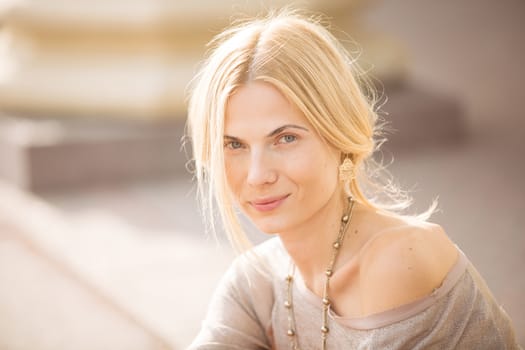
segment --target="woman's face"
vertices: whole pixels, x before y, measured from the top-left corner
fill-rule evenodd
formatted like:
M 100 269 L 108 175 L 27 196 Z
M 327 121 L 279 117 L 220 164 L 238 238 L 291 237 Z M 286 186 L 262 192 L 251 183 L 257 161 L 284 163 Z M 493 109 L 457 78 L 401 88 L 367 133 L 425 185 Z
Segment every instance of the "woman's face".
M 269 233 L 281 233 L 308 225 L 311 219 L 321 214 L 331 201 L 340 199 L 337 173 L 340 153 L 325 143 L 308 122 L 302 113 L 293 105 L 275 88 L 271 84 L 263 82 L 253 82 L 237 89 L 228 101 L 225 123 L 224 150 L 227 179 L 232 195 L 241 209 L 261 231 Z

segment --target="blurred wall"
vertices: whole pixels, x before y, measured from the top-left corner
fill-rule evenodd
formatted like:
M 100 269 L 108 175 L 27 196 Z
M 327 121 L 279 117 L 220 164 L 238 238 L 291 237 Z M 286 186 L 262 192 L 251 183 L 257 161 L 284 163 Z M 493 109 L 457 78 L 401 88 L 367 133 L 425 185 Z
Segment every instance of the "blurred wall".
M 0 35 L 0 109 L 11 113 L 50 116 L 83 116 L 136 118 L 181 117 L 185 115 L 184 91 L 204 53 L 205 43 L 230 22 L 232 14 L 255 14 L 272 7 L 281 7 L 289 1 L 230 1 L 118 0 L 28 0 L 11 2 L 0 9 L 1 30 Z M 317 0 L 295 2 L 298 6 L 327 14 L 346 31 L 362 35 L 362 42 L 370 43 L 371 49 L 364 52 L 375 54 L 379 46 L 376 38 L 357 29 L 355 17 L 369 1 L 362 0 L 325 2 Z M 377 56 L 377 65 L 384 76 L 392 77 L 404 68 L 401 55 L 393 44 Z M 353 25 L 351 31 L 347 24 Z

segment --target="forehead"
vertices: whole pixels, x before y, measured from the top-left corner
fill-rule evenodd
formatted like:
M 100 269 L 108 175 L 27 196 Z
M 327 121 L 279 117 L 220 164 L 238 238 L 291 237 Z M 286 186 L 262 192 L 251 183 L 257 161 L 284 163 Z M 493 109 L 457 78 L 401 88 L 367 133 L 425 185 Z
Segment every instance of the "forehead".
M 284 96 L 279 90 L 269 83 L 257 81 L 251 82 L 238 88 L 230 97 L 226 106 L 225 127 L 225 133 L 237 137 L 236 133 L 257 132 L 264 133 L 282 125 L 291 123 L 303 126 L 309 128 L 309 123 L 299 109 Z

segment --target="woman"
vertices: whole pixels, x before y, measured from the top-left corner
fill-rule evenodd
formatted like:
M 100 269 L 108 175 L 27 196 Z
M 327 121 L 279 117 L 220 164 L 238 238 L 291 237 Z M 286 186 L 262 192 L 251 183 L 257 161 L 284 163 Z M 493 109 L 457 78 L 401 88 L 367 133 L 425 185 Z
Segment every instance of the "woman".
M 392 208 L 406 208 L 406 201 L 390 186 L 380 186 L 372 182 L 371 154 L 376 150 L 380 133 L 372 94 L 366 93 L 355 63 L 332 35 L 317 22 L 286 11 L 263 19 L 253 20 L 227 30 L 215 38 L 215 47 L 195 80 L 191 94 L 188 125 L 192 142 L 196 175 L 211 226 L 217 210 L 233 245 L 242 250 L 248 245 L 236 211 L 240 210 L 260 231 L 278 235 L 236 259 L 216 290 L 206 320 L 190 349 L 518 349 L 509 318 L 496 303 L 484 283 L 462 252 L 458 250 L 439 226 L 425 221 L 425 217 L 403 216 Z M 374 187 L 391 199 L 390 206 L 379 199 L 370 200 Z

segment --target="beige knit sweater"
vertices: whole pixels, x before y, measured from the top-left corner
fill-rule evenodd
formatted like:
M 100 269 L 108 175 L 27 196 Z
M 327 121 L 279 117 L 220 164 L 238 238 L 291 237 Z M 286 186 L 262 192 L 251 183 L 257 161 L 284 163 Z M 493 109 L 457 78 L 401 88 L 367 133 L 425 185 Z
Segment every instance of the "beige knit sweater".
M 519 349 L 510 320 L 502 308 L 498 306 L 486 285 L 464 254 L 460 252 L 458 260 L 440 287 L 431 294 L 410 304 L 362 318 L 344 318 L 330 313 L 330 332 L 327 345 L 329 349 Z M 222 280 L 214 295 L 201 331 L 189 348 L 193 350 L 198 349 L 290 349 L 287 333 L 288 325 L 287 311 L 283 305 L 286 291 L 285 277 L 288 271 L 290 259 L 278 238 L 274 238 L 257 247 L 254 254 L 247 254 L 236 259 Z M 293 289 L 298 341 L 302 350 L 320 349 L 321 299 L 310 291 L 297 274 Z

